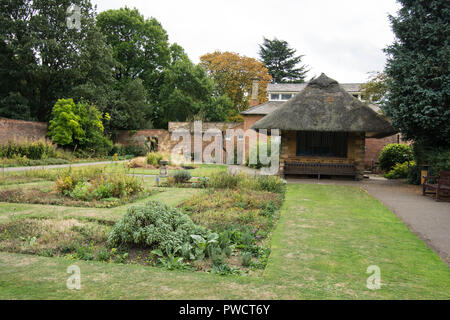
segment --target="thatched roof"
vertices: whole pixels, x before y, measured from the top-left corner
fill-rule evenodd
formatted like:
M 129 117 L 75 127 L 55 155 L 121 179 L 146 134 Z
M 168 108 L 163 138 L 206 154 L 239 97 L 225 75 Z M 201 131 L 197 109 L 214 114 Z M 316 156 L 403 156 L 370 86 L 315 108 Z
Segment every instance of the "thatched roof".
M 343 132 L 367 132 L 369 137 L 383 137 L 395 134 L 396 130 L 391 125 L 389 121 L 370 108 L 367 104 L 360 101 L 348 93 L 340 86 L 338 82 L 323 74 L 319 77 L 309 82 L 305 89 L 277 109 L 254 124 L 251 129 L 274 129 L 300 131 L 320 131 Z

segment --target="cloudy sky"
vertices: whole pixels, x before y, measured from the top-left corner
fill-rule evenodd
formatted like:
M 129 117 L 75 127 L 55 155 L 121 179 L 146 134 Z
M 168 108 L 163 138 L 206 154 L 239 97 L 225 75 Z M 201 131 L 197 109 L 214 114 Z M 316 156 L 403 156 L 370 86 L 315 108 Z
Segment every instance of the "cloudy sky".
M 176 42 L 184 48 L 192 60 L 197 63 L 201 55 L 217 50 L 237 52 L 242 55 L 258 58 L 258 50 L 264 36 L 269 39 L 276 37 L 287 42 L 301 54 L 305 54 L 304 61 L 310 68 L 308 78 L 323 72 L 341 82 L 366 82 L 368 72 L 382 70 L 385 63 L 385 56 L 382 50 L 394 40 L 387 14 L 395 14 L 400 7 L 395 0 L 241 0 L 160 0 L 93 0 L 98 12 L 127 6 L 132 8 L 136 7 L 146 17 L 154 17 L 161 23 L 168 34 L 170 43 Z

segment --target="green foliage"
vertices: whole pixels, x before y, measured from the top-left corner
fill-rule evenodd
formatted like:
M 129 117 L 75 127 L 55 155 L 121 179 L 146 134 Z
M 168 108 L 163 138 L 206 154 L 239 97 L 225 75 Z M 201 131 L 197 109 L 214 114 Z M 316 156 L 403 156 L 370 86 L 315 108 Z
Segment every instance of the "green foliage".
M 114 144 L 111 149 L 109 154 L 112 156 L 116 154 L 119 156 L 132 156 L 136 157 L 143 156 L 146 154 L 146 148 L 140 145 L 128 145 Z
M 89 83 L 94 84 L 99 87 L 105 84 L 104 74 L 109 72 L 109 76 L 112 80 L 112 66 L 108 65 L 104 53 L 110 51 L 100 34 L 95 25 L 95 13 L 89 0 L 59 1 L 57 6 L 53 0 L 43 0 L 39 1 L 2 1 L 0 13 L 0 38 L 2 43 L 0 53 L 0 115 L 20 119 L 48 121 L 53 106 L 57 99 L 64 96 L 72 96 L 72 91 L 75 87 Z M 76 4 L 81 10 L 81 29 L 69 29 L 67 23 L 67 10 L 71 4 Z
M 102 122 L 103 116 L 94 106 L 90 106 L 84 103 L 75 104 L 73 99 L 59 99 L 52 110 L 52 119 L 50 122 L 48 134 L 54 142 L 62 146 L 69 146 L 82 152 L 90 152 L 93 154 L 100 154 L 104 155 L 108 154 L 112 146 L 112 142 L 103 135 L 104 128 Z
M 238 187 L 239 180 L 243 178 L 239 175 L 233 175 L 229 174 L 226 172 L 221 172 L 217 173 L 211 174 L 209 186 L 212 188 L 225 189 L 230 189 Z
M 241 273 L 241 272 L 238 268 L 232 267 L 227 264 L 217 264 L 216 266 L 215 264 L 211 270 L 211 272 L 214 274 L 226 276 L 227 275 L 240 275 Z
M 247 157 L 246 162 L 246 166 L 250 167 L 251 168 L 259 169 L 263 167 L 270 167 L 270 162 L 267 164 L 262 164 L 260 160 L 261 156 L 265 157 L 269 157 L 269 161 L 270 161 L 271 151 L 271 145 L 270 140 L 269 138 L 266 144 L 265 142 L 266 151 L 264 155 L 260 154 L 260 150 L 263 150 L 262 146 L 264 145 L 260 142 L 250 150 L 250 154 L 254 154 L 256 156 L 257 162 L 256 164 L 250 164 L 250 156 Z
M 108 93 L 108 99 L 105 106 L 101 109 L 105 112 L 108 112 L 111 116 L 111 121 L 107 124 L 107 128 L 111 131 L 120 130 L 127 130 L 148 129 L 154 127 L 151 119 L 153 111 L 153 108 L 149 101 L 148 92 L 141 79 L 132 79 L 124 78 L 120 80 L 116 80 L 113 87 Z
M 255 179 L 255 183 L 256 185 L 255 189 L 258 190 L 271 192 L 276 193 L 284 193 L 286 189 L 286 185 L 285 181 L 284 181 L 278 177 L 274 176 L 260 176 Z
M 25 157 L 32 160 L 38 160 L 52 158 L 58 157 L 57 156 L 56 146 L 46 142 L 34 142 L 18 143 L 9 141 L 5 144 L 0 146 L 0 158 L 7 158 L 11 159 L 19 157 Z
M 284 193 L 286 186 L 284 181 L 278 177 L 274 176 L 263 176 L 251 177 L 243 173 L 237 174 L 230 174 L 226 172 L 220 172 L 212 175 L 208 184 L 209 187 L 219 189 L 233 189 L 237 188 L 261 191 L 266 191 L 276 193 Z
M 260 49 L 259 54 L 262 60 L 266 65 L 272 78 L 274 83 L 300 83 L 304 82 L 308 71 L 306 65 L 297 66 L 302 62 L 303 55 L 296 56 L 296 50 L 289 47 L 288 42 L 274 38 L 273 40 L 265 38 L 263 44 L 259 46 Z
M 80 140 L 86 134 L 81 126 L 81 120 L 80 115 L 76 115 L 76 106 L 73 99 L 59 99 L 55 104 L 52 111 L 52 119 L 50 123 L 48 134 L 52 139 L 56 143 L 62 146 L 68 145 L 72 144 L 75 140 Z
M 248 252 L 243 252 L 241 255 L 241 262 L 242 266 L 246 267 L 250 267 L 250 264 L 251 266 L 253 256 L 252 253 Z
M 384 177 L 388 179 L 400 179 L 407 178 L 408 174 L 409 173 L 411 168 L 415 168 L 417 166 L 416 165 L 415 161 L 409 161 L 411 162 L 398 163 L 387 173 L 385 173 Z
M 409 161 L 413 160 L 413 157 L 410 146 L 403 144 L 390 144 L 385 146 L 381 152 L 378 159 L 380 168 L 386 172 L 390 171 L 396 164 L 401 163 L 399 164 Z
M 163 160 L 164 157 L 162 153 L 156 152 L 150 152 L 149 154 L 148 152 L 146 156 L 147 164 L 157 167 L 160 165 L 160 161 Z
M 194 224 L 190 218 L 177 209 L 168 206 L 156 201 L 152 201 L 143 206 L 136 206 L 129 208 L 127 212 L 113 228 L 108 238 L 108 242 L 109 246 L 116 247 L 119 245 L 145 246 L 154 249 L 160 249 L 166 256 L 178 251 L 185 243 L 193 243 L 192 235 L 206 236 L 206 230 L 203 228 Z
M 115 198 L 124 198 L 135 195 L 143 191 L 142 183 L 135 177 L 120 173 L 107 174 L 101 169 L 88 169 L 84 170 L 72 171 L 62 173 L 55 181 L 55 188 L 59 193 L 70 197 L 77 200 L 88 201 Z
M 166 257 L 162 257 L 158 258 L 158 261 L 160 265 L 164 268 L 168 270 L 184 270 L 189 269 L 191 268 L 189 264 L 182 261 L 185 260 L 181 257 L 176 257 L 170 254 Z
M 386 74 L 388 78 L 387 87 L 387 103 L 384 107 L 384 111 L 391 118 L 393 126 L 400 130 L 405 139 L 413 140 L 429 147 L 450 147 L 450 111 L 449 104 L 450 80 L 449 63 L 450 59 L 448 39 L 450 32 L 450 25 L 447 20 L 450 15 L 450 2 L 438 0 L 422 1 L 398 0 L 402 6 L 396 17 L 390 16 L 392 28 L 396 38 L 395 42 L 386 49 L 388 56 Z
M 185 170 L 177 170 L 172 174 L 173 180 L 174 178 L 175 183 L 185 183 L 189 181 L 192 177 L 189 171 Z
M 202 188 L 208 188 L 208 187 L 210 184 L 210 179 L 209 177 L 201 176 L 203 177 L 199 177 L 195 184 L 195 187 Z
M 370 101 L 379 105 L 383 106 L 386 102 L 386 96 L 388 88 L 387 87 L 387 75 L 383 72 L 371 72 L 370 75 L 369 81 L 361 85 L 361 93 L 364 100 Z
M 450 149 L 446 148 L 440 148 L 425 146 L 419 143 L 414 143 L 413 148 L 414 158 L 417 164 L 415 167 L 411 167 L 408 174 L 408 182 L 414 184 L 420 184 L 421 173 L 422 167 L 426 165 L 428 168 L 430 176 L 436 176 L 442 171 L 450 171 Z
M 113 57 L 117 63 L 115 92 L 108 108 L 112 118 L 111 128 L 116 129 L 138 129 L 152 126 L 151 119 L 159 120 L 154 115 L 157 111 L 152 108 L 148 101 L 158 101 L 164 70 L 170 66 L 171 56 L 167 33 L 155 18 L 146 19 L 138 10 L 125 7 L 115 10 L 108 10 L 99 14 L 97 18 L 97 25 L 105 36 L 108 44 L 112 47 Z
M 158 82 L 161 75 L 159 70 L 164 69 L 169 65 L 170 59 L 170 53 L 167 34 L 160 24 L 155 18 L 147 19 L 136 9 L 131 9 L 126 7 L 115 10 L 108 10 L 100 13 L 97 17 L 97 25 L 105 36 L 108 44 L 112 47 L 114 59 L 119 63 L 117 73 L 117 78 L 130 78 L 128 79 L 140 78 L 143 82 L 147 90 L 151 90 L 151 98 L 156 98 L 158 87 L 150 88 Z
M 228 116 L 230 111 L 233 107 L 231 100 L 225 95 L 214 95 L 214 83 L 208 76 L 205 70 L 199 65 L 195 65 L 188 59 L 187 55 L 183 52 L 180 58 L 176 59 L 164 72 L 158 102 L 157 115 L 156 113 L 158 127 L 166 127 L 169 121 L 188 121 L 193 120 L 216 121 L 224 121 Z

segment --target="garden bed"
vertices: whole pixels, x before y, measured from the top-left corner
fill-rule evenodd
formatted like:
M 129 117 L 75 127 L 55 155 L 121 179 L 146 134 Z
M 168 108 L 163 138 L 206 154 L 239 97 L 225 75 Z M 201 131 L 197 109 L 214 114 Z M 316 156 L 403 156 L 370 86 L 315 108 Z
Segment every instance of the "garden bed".
M 153 192 L 148 189 L 144 189 L 144 180 L 136 177 L 129 176 L 125 171 L 115 172 L 106 172 L 106 167 L 86 167 L 86 168 L 55 170 L 37 170 L 21 175 L 9 175 L 4 177 L 0 183 L 5 185 L 0 191 L 0 201 L 15 203 L 58 205 L 84 207 L 114 207 L 138 200 L 149 196 Z M 30 183 L 37 180 L 40 181 L 44 180 L 48 182 L 37 183 L 32 185 L 16 186 L 18 184 Z M 15 186 L 8 187 L 9 184 L 13 184 L 15 182 Z
M 19 188 L 0 190 L 0 202 L 19 203 L 33 204 L 54 205 L 78 207 L 112 208 L 143 199 L 149 196 L 154 192 L 158 192 L 156 190 L 148 191 L 148 190 L 128 197 L 120 198 L 113 197 L 101 199 L 93 199 L 86 201 L 72 198 L 69 196 L 65 196 L 53 189 L 32 187 L 33 188 Z
M 240 274 L 259 273 L 265 268 L 270 251 L 270 235 L 278 217 L 278 211 L 283 201 L 284 189 L 280 187 L 280 180 L 276 178 L 251 178 L 243 175 L 233 176 L 220 172 L 209 178 L 201 178 L 202 183 L 195 182 L 196 187 L 205 189 L 173 209 L 154 201 L 148 204 L 129 207 L 127 213 L 115 225 L 99 221 L 73 218 L 65 219 L 48 217 L 37 219 L 25 217 L 12 219 L 0 225 L 0 249 L 9 252 L 64 257 L 68 259 L 92 260 L 160 266 L 166 269 L 188 270 L 221 274 Z M 74 172 L 66 171 L 53 175 L 55 185 L 18 187 L 0 190 L 0 201 L 80 207 L 112 207 L 146 197 L 151 194 L 136 185 L 136 178 L 124 175 L 106 174 L 103 169 L 93 168 Z M 122 197 L 112 198 L 96 197 L 106 189 L 112 192 L 122 183 L 122 190 L 127 190 L 127 182 L 136 191 Z M 185 189 L 169 188 L 185 194 Z M 166 190 L 155 188 L 154 192 Z

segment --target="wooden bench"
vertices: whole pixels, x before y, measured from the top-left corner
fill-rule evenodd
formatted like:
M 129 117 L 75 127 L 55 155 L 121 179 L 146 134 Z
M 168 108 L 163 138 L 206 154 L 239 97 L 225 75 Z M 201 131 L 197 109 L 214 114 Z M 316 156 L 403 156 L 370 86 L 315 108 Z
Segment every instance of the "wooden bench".
M 353 164 L 324 163 L 314 163 L 304 162 L 290 161 L 286 161 L 284 168 L 284 174 L 312 175 L 318 175 L 319 180 L 321 175 L 340 176 L 352 176 L 356 178 L 357 174 L 356 166 Z
M 444 194 L 448 196 L 450 195 L 450 171 L 442 171 L 439 175 L 438 177 L 424 177 L 423 190 L 423 195 L 426 195 L 428 193 L 435 193 L 436 195 L 436 200 L 439 201 L 441 200 Z M 437 183 L 432 183 L 432 181 L 434 181 Z

